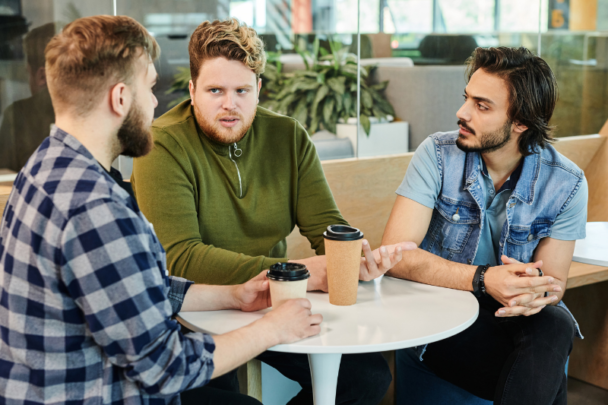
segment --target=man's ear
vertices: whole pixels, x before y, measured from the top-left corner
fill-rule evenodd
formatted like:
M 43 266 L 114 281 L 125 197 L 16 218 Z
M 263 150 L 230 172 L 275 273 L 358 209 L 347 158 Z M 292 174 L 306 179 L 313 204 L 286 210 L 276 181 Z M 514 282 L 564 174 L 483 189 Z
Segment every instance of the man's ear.
M 519 134 L 523 133 L 524 132 L 528 129 L 528 127 L 522 124 L 515 122 L 513 124 L 513 131 Z
M 126 84 L 122 83 L 118 83 L 111 88 L 110 93 L 110 100 L 109 100 L 111 112 L 116 115 L 120 117 L 124 117 L 128 114 L 132 101 L 132 96 L 131 91 Z
M 191 101 L 191 105 L 194 105 L 194 101 L 193 103 L 195 91 L 195 86 L 193 80 L 190 80 L 189 83 L 189 90 Z

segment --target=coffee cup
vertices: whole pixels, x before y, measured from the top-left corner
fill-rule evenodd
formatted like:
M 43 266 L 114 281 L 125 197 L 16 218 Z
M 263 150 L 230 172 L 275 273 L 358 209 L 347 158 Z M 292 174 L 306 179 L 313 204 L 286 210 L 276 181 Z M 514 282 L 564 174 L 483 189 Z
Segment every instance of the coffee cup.
M 363 233 L 359 229 L 345 225 L 330 225 L 324 233 L 325 251 L 327 263 L 327 273 L 329 292 L 329 302 L 334 305 L 339 305 L 344 306 L 356 304 L 361 257 Z
M 310 273 L 304 264 L 294 263 L 277 263 L 271 266 L 267 274 L 267 278 L 269 279 L 272 307 L 276 308 L 289 299 L 302 298 L 306 298 L 307 284 Z

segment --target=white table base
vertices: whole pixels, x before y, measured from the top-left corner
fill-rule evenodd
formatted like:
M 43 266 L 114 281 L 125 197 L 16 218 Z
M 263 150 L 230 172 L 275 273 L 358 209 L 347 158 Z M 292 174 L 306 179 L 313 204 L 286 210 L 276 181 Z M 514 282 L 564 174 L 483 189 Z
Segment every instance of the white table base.
M 338 353 L 330 354 L 308 354 L 311 373 L 311 377 L 313 384 L 314 405 L 331 405 L 335 404 L 336 400 L 337 382 L 342 354 Z

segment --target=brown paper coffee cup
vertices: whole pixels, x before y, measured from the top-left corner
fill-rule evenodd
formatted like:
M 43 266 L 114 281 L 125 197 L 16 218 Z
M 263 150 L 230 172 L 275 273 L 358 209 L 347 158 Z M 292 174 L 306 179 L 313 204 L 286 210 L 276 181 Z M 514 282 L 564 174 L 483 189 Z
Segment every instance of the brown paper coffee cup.
M 329 292 L 329 300 L 331 304 L 344 306 L 356 304 L 357 294 L 361 256 L 363 234 L 356 228 L 341 226 L 330 226 L 325 234 L 325 249 L 327 264 L 327 272 Z M 338 240 L 340 235 L 335 236 L 340 231 L 351 233 L 357 232 L 360 237 L 355 240 Z M 351 239 L 355 238 L 351 235 Z

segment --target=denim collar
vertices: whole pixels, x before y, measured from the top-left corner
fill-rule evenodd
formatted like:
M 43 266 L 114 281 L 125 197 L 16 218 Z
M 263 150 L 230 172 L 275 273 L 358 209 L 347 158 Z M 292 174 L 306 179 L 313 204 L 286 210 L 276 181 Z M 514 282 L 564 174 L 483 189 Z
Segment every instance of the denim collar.
M 539 176 L 541 161 L 540 153 L 533 153 L 523 158 L 522 167 L 520 177 L 514 190 L 512 196 L 529 205 L 533 204 L 534 198 L 535 186 Z M 480 174 L 481 159 L 479 153 L 475 152 L 467 152 L 465 160 L 464 189 L 467 190 L 475 183 Z

